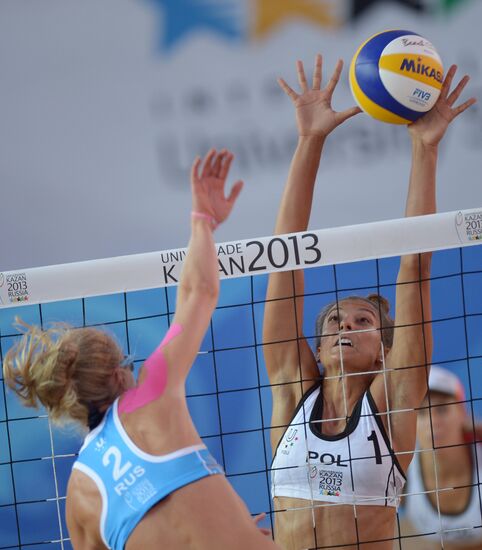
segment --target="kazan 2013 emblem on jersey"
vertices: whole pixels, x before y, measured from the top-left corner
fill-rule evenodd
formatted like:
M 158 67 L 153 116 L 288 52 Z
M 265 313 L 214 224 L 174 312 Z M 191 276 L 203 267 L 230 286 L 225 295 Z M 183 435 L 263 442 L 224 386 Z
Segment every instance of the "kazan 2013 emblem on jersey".
M 336 456 L 329 453 L 320 454 L 315 451 L 308 451 L 306 461 L 310 468 L 310 478 L 313 489 L 313 491 L 318 490 L 319 494 L 325 496 L 329 496 L 340 497 L 343 483 L 344 474 L 343 470 L 328 469 L 327 466 L 333 465 L 339 468 L 344 468 L 348 467 L 348 461 L 342 459 L 341 455 L 337 454 Z M 313 466 L 313 462 L 319 463 L 318 466 Z
M 289 455 L 291 449 L 294 445 L 299 439 L 297 436 L 298 429 L 294 428 L 290 428 L 286 433 L 285 435 L 283 448 L 281 449 L 281 453 L 287 455 Z
M 343 471 L 325 470 L 319 470 L 319 494 L 326 496 L 334 496 L 339 497 L 343 482 Z

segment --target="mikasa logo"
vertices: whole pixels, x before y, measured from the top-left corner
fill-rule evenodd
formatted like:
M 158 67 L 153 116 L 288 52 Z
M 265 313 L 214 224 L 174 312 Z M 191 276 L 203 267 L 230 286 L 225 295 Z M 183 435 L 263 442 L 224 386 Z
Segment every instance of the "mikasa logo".
M 443 79 L 442 77 L 442 73 L 434 68 L 431 67 L 420 62 L 421 58 L 420 57 L 417 63 L 413 60 L 404 58 L 401 65 L 400 70 L 403 71 L 411 72 L 423 75 L 429 78 L 432 78 L 441 83 Z

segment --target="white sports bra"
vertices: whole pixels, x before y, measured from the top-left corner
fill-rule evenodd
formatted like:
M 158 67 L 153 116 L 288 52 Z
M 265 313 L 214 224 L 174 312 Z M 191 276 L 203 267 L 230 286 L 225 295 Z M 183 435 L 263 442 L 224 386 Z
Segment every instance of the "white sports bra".
M 443 537 L 444 542 L 451 542 L 472 544 L 479 541 L 482 548 L 482 507 L 479 483 L 482 479 L 482 447 L 479 443 L 477 447 L 477 462 L 474 453 L 471 495 L 466 509 L 461 514 L 440 514 L 440 519 L 438 512 L 429 499 L 422 475 L 422 467 L 419 454 L 417 451 L 408 470 L 407 495 L 405 499 L 404 507 L 407 516 L 417 533 L 423 534 L 431 540 L 439 540 Z
M 400 494 L 405 482 L 405 476 L 391 447 L 386 432 L 371 394 L 368 390 L 356 405 L 344 431 L 332 436 L 321 434 L 321 422 L 323 411 L 322 382 L 314 385 L 302 398 L 296 409 L 292 420 L 279 443 L 272 462 L 272 497 L 288 497 L 345 504 L 398 506 Z

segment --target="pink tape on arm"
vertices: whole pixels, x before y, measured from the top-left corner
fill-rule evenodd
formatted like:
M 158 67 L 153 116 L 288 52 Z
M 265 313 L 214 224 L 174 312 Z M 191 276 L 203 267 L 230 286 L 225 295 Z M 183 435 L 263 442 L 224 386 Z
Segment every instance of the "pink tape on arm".
M 129 413 L 155 400 L 162 395 L 167 383 L 168 367 L 162 348 L 183 331 L 181 324 L 173 324 L 168 331 L 162 342 L 158 347 L 149 357 L 145 362 L 144 367 L 146 371 L 145 377 L 141 384 L 137 387 L 129 390 L 125 393 L 120 401 L 119 408 L 119 413 Z

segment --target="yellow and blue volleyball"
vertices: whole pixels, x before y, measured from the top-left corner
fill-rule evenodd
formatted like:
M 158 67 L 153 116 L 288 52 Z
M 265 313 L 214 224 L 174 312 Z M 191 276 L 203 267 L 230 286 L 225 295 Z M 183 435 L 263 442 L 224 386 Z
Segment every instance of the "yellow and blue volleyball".
M 440 95 L 443 78 L 443 68 L 441 59 L 432 43 L 416 33 L 404 30 L 389 30 L 374 35 L 362 44 L 355 54 L 351 63 L 349 75 L 350 87 L 355 100 L 361 109 L 369 115 L 383 122 L 395 124 L 410 124 L 432 108 Z

